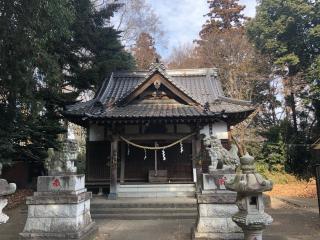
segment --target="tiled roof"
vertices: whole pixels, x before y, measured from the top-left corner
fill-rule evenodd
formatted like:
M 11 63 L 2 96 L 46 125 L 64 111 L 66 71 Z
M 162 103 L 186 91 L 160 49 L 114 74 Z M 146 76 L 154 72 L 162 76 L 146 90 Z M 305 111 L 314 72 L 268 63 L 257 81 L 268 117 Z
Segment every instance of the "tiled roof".
M 85 116 L 95 118 L 130 118 L 153 117 L 185 117 L 208 116 L 222 112 L 228 113 L 249 112 L 253 111 L 253 106 L 249 102 L 232 99 L 225 97 L 220 82 L 214 69 L 195 69 L 173 70 L 166 70 L 162 67 L 156 65 L 149 71 L 125 72 L 119 72 L 113 73 L 110 79 L 106 80 L 96 95 L 95 98 L 87 102 L 78 103 L 68 107 L 64 114 L 67 116 Z M 142 85 L 156 72 L 162 75 L 176 88 L 194 100 L 197 104 L 191 106 L 177 102 L 167 102 L 162 100 L 157 102 L 147 101 L 133 102 L 126 105 L 118 104 Z M 205 112 L 205 105 L 209 105 Z

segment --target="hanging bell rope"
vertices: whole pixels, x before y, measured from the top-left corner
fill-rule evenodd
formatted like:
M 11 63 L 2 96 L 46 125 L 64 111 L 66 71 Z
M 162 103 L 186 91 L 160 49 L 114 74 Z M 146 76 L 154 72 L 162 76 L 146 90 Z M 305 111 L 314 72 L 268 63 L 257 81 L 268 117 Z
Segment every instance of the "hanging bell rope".
M 161 150 L 169 148 L 176 145 L 185 140 L 195 135 L 196 135 L 196 133 L 192 133 L 168 145 L 164 146 L 153 147 L 140 145 L 132 142 L 129 140 L 121 136 L 119 137 L 128 144 L 138 148 L 150 150 Z

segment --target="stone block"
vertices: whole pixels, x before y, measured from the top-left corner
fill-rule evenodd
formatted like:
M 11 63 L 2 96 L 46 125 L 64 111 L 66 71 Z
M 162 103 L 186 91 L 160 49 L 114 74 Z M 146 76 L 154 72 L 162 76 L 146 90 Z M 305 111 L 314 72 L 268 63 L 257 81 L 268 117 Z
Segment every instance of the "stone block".
M 21 239 L 36 240 L 92 240 L 98 231 L 98 229 L 97 225 L 93 222 L 92 222 L 84 228 L 77 231 L 71 232 L 65 233 L 67 232 L 57 232 L 53 233 L 47 232 L 46 233 L 42 232 L 24 232 L 19 235 L 23 238 Z
M 84 192 L 77 194 L 67 194 L 64 192 L 59 192 L 55 193 L 49 192 L 43 192 L 40 194 L 37 192 L 35 192 L 33 197 L 27 197 L 26 205 L 30 205 L 34 204 L 38 205 L 45 204 L 45 205 L 54 204 L 54 205 L 59 204 L 73 204 L 85 201 L 91 198 L 93 193 L 89 192 Z
M 67 217 L 76 217 L 88 211 L 90 211 L 90 207 L 86 205 L 91 203 L 88 199 L 86 202 L 84 202 L 77 204 L 66 204 L 46 205 L 29 205 L 28 208 L 28 217 L 53 217 L 51 218 L 60 217 L 62 218 Z
M 202 189 L 205 190 L 214 190 L 218 188 L 216 184 L 216 182 L 214 176 L 211 174 L 203 174 L 203 184 Z
M 243 239 L 243 234 L 242 229 L 235 224 L 232 220 L 232 215 L 238 212 L 238 208 L 235 203 L 236 199 L 236 193 L 225 190 L 217 190 L 213 191 L 208 191 L 208 194 L 197 194 L 198 212 L 198 216 L 197 223 L 193 231 L 193 239 L 210 239 L 214 240 L 223 239 Z
M 224 218 L 220 218 L 214 219 L 203 217 L 204 218 L 200 218 L 198 222 L 197 229 L 198 232 L 217 232 L 219 233 L 224 232 L 229 232 L 227 222 L 228 221 Z
M 228 203 L 229 204 L 233 204 L 236 202 L 236 198 L 237 194 L 234 192 L 229 191 L 225 190 L 217 190 L 215 191 L 209 191 L 205 194 L 198 194 L 197 196 L 197 200 L 198 204 L 224 204 Z
M 213 173 L 205 174 L 202 175 L 202 190 L 206 191 L 207 190 L 226 190 L 225 183 L 226 182 L 233 178 L 235 174 L 234 173 L 230 173 L 227 171 L 219 170 L 215 170 Z
M 37 186 L 37 192 L 72 192 L 77 193 L 85 191 L 85 176 L 83 175 L 68 175 L 64 176 L 42 176 L 38 177 Z
M 24 230 L 24 232 L 71 232 L 76 231 L 88 225 L 91 221 L 90 211 L 77 211 L 77 207 L 70 210 L 67 209 L 68 205 L 62 210 L 57 205 L 57 210 L 50 211 L 46 212 L 43 212 L 43 206 L 36 205 L 38 206 L 29 206 L 28 216 Z M 51 210 L 56 206 L 50 206 Z M 82 204 L 82 207 L 78 209 L 84 208 L 84 204 Z M 42 211 L 43 215 L 39 215 Z
M 20 234 L 23 239 L 66 239 L 83 239 L 96 233 L 97 228 L 90 215 L 90 198 L 93 195 L 84 188 L 84 175 L 71 175 L 67 176 L 54 176 L 38 177 L 38 192 L 34 192 L 34 196 L 27 198 L 28 212 L 28 217 L 23 232 Z
M 202 240 L 207 240 L 211 239 L 218 240 L 243 240 L 244 238 L 244 234 L 242 233 L 206 233 L 198 232 L 195 230 L 193 230 L 192 233 L 192 238 L 193 240 L 197 239 Z
M 229 217 L 238 212 L 238 209 L 236 205 L 234 204 L 200 204 L 199 207 L 199 215 L 205 217 L 221 218 L 225 218 L 227 216 Z

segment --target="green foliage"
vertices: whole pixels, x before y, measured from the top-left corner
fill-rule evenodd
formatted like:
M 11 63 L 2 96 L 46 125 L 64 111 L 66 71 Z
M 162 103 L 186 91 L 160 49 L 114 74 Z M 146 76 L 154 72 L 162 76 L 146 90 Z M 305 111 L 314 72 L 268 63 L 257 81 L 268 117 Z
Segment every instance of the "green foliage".
M 258 164 L 256 165 L 259 167 L 259 171 L 263 173 L 267 171 L 272 172 L 282 172 L 285 170 L 287 155 L 287 149 L 286 145 L 283 140 L 283 125 L 277 125 L 279 126 L 274 126 L 264 132 L 260 132 L 260 135 L 264 137 L 265 141 L 261 143 L 257 142 L 249 142 L 246 147 L 248 152 L 253 156 L 254 156 Z
M 253 41 L 259 50 L 271 56 L 274 62 L 280 64 L 287 64 L 293 66 L 298 65 L 291 70 L 293 74 L 301 69 L 307 69 L 318 54 L 318 50 L 320 46 L 319 37 L 320 22 L 319 19 L 320 9 L 318 1 L 294 0 L 289 1 L 275 0 L 261 0 L 259 5 L 258 5 L 256 17 L 249 23 L 247 29 L 249 38 Z
M 304 98 L 306 102 L 310 107 L 311 105 L 311 109 L 314 113 L 315 117 L 318 121 L 315 123 L 315 127 L 313 129 L 313 139 L 316 140 L 316 138 L 320 136 L 320 120 L 319 122 L 320 116 L 320 56 L 318 56 L 312 64 L 308 70 L 307 74 L 307 78 L 310 84 L 310 88 L 307 90 L 310 90 L 306 93 L 308 97 Z
M 274 171 L 282 171 L 286 161 L 286 147 L 283 141 L 281 134 L 278 134 L 276 142 L 265 142 L 262 151 L 263 158 L 265 163 L 267 163 L 269 170 Z
M 79 94 L 88 89 L 94 89 L 114 70 L 131 68 L 134 64 L 131 55 L 125 52 L 119 40 L 119 33 L 107 24 L 110 18 L 119 6 L 118 4 L 109 4 L 96 9 L 90 0 L 58 0 L 54 1 L 40 0 L 22 1 L 0 0 L 0 139 L 0 162 L 9 163 L 14 160 L 41 161 L 46 157 L 47 148 L 52 147 L 57 149 L 60 145 L 58 135 L 66 133 L 60 112 L 67 103 L 74 102 Z
M 1 0 L 0 5 L 1 12 L 0 19 L 0 50 L 1 54 L 0 63 L 1 68 L 0 75 L 0 102 L 1 146 L 0 161 L 7 163 L 15 159 L 41 160 L 46 154 L 47 146 L 58 147 L 57 138 L 57 133 L 64 133 L 57 117 L 57 109 L 51 98 L 51 93 L 60 94 L 57 89 L 61 83 L 62 71 L 59 64 L 60 57 L 54 51 L 54 44 L 59 41 L 62 46 L 61 39 L 71 39 L 72 35 L 70 27 L 74 19 L 73 7 L 68 0 L 48 1 L 39 0 L 27 1 L 9 1 Z M 42 98 L 42 92 L 46 92 L 46 98 Z
M 114 13 L 121 5 L 119 4 L 109 4 L 97 10 L 89 0 L 78 0 L 72 2 L 75 9 L 75 20 L 71 26 L 74 36 L 74 38 L 69 41 L 66 49 L 62 49 L 62 53 L 68 62 L 68 70 L 73 73 L 66 76 L 65 79 L 68 84 L 77 88 L 78 92 L 89 89 L 95 90 L 101 85 L 103 80 L 113 71 L 120 70 L 126 70 L 134 68 L 134 61 L 132 56 L 124 50 L 119 40 L 120 36 L 120 32 L 116 31 L 109 23 L 110 19 Z
M 261 0 L 258 5 L 256 17 L 247 24 L 247 33 L 249 38 L 258 50 L 269 57 L 274 68 L 281 71 L 274 72 L 281 79 L 285 94 L 285 106 L 281 106 L 286 114 L 275 122 L 276 127 L 268 125 L 264 133 L 269 143 L 262 149 L 263 157 L 268 165 L 275 166 L 274 164 L 284 164 L 286 170 L 294 173 L 301 177 L 310 177 L 313 173 L 312 168 L 315 161 L 311 157 L 309 146 L 319 137 L 320 131 L 320 93 L 319 88 L 320 80 L 320 17 L 320 2 L 308 0 L 292 0 L 288 1 L 278 0 Z M 274 134 L 275 128 L 277 133 Z
M 291 66 L 295 66 L 300 63 L 299 57 L 292 53 L 290 54 L 288 54 L 278 58 L 275 62 L 275 64 L 282 66 L 288 65 Z

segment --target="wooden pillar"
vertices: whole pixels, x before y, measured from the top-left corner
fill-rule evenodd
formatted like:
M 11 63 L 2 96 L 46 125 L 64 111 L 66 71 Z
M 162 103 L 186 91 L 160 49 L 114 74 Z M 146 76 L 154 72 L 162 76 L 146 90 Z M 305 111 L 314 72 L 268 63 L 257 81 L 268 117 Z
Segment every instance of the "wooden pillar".
M 196 185 L 197 192 L 200 191 L 202 179 L 202 163 L 203 159 L 199 159 L 201 151 L 201 136 L 198 134 L 194 136 L 192 140 L 192 151 L 193 159 L 195 159 L 193 162 L 193 170 L 194 178 Z
M 124 181 L 125 175 L 125 163 L 126 153 L 125 149 L 126 145 L 124 142 L 121 142 L 121 164 L 120 179 L 120 183 L 124 183 L 125 179 Z
M 118 139 L 117 137 L 113 137 L 111 143 L 111 149 L 110 154 L 111 152 L 110 161 L 110 192 L 108 196 L 108 199 L 114 200 L 117 199 L 117 169 L 118 151 Z
M 197 157 L 196 152 L 196 138 L 194 135 L 192 138 L 192 166 L 193 178 L 193 182 L 196 183 L 197 183 L 197 179 L 196 164 L 197 159 L 195 158 Z

